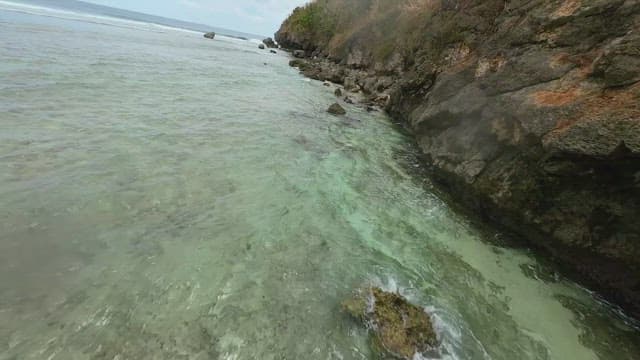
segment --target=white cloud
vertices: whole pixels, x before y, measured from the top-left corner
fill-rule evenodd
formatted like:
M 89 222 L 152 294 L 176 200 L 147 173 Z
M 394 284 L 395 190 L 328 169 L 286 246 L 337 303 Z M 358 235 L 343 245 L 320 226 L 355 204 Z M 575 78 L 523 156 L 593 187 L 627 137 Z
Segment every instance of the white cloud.
M 219 0 L 180 0 L 181 4 L 187 7 L 201 11 L 209 12 L 213 14 L 227 14 L 236 16 L 251 23 L 269 25 L 274 28 L 297 6 L 308 2 L 304 0 L 239 0 L 235 1 Z

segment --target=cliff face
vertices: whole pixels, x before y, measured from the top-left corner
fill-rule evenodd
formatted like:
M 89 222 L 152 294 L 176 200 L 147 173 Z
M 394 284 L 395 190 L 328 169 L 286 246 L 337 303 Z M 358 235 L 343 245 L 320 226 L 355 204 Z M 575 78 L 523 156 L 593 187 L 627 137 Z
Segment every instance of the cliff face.
M 304 66 L 307 76 L 335 81 L 384 103 L 389 113 L 409 126 L 433 169 L 434 177 L 464 203 L 519 234 L 589 280 L 594 287 L 631 311 L 634 316 L 640 316 L 640 0 L 419 0 L 378 1 L 319 0 L 294 12 L 275 37 L 284 47 L 302 49 L 321 60 L 311 60 Z

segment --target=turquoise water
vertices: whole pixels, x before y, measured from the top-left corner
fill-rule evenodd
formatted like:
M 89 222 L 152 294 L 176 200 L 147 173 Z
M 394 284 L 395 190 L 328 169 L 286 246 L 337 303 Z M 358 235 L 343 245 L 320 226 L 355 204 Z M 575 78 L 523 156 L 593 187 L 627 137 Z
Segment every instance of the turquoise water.
M 525 251 L 493 244 L 495 233 L 481 231 L 442 201 L 422 175 L 411 141 L 381 113 L 368 113 L 349 105 L 347 118 L 330 117 L 324 110 L 335 100 L 331 89 L 305 79 L 287 66 L 288 57 L 258 50 L 255 43 L 223 38 L 207 41 L 199 34 L 117 21 L 28 14 L 0 9 L 0 332 L 0 360 L 13 359 L 372 359 L 366 331 L 340 311 L 340 302 L 363 284 L 376 284 L 401 293 L 433 314 L 442 343 L 440 351 L 442 359 L 640 359 L 640 333 L 617 311 L 558 274 Z

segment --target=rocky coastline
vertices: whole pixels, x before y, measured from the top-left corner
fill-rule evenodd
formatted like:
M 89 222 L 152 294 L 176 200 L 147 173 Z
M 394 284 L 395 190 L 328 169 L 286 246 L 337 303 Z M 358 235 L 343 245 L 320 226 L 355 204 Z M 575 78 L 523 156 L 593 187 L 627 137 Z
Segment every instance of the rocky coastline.
M 457 7 L 433 9 L 427 31 L 443 35 L 436 41 L 428 38 L 412 51 L 398 47 L 379 58 L 381 44 L 362 34 L 374 30 L 363 27 L 350 35 L 336 32 L 327 40 L 319 40 L 312 26 L 302 29 L 294 24 L 295 11 L 276 35 L 277 42 L 298 55 L 290 63 L 310 78 L 340 84 L 347 93 L 340 97 L 349 102 L 355 93 L 364 106 L 381 107 L 413 133 L 429 167 L 432 178 L 456 200 L 485 219 L 514 233 L 553 258 L 562 267 L 578 274 L 584 283 L 623 308 L 633 317 L 640 317 L 640 1 L 484 1 L 456 1 Z

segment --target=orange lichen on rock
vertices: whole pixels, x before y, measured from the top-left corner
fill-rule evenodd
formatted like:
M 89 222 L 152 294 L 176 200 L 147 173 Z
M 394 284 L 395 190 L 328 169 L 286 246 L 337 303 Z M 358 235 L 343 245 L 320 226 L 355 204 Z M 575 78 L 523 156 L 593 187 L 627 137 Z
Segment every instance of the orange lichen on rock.
M 570 54 L 566 52 L 562 52 L 555 55 L 551 58 L 550 65 L 553 68 L 557 68 L 565 65 L 575 63 L 573 62 Z
M 625 89 L 612 89 L 599 93 L 590 95 L 583 98 L 579 109 L 571 118 L 559 120 L 554 128 L 547 134 L 543 140 L 545 144 L 561 137 L 577 124 L 588 122 L 602 122 L 629 121 L 640 122 L 640 83 Z
M 536 92 L 531 95 L 534 104 L 541 107 L 551 107 L 564 106 L 572 103 L 576 101 L 582 94 L 581 89 L 575 87 L 564 91 L 553 91 L 543 90 Z
M 500 55 L 493 58 L 479 59 L 478 63 L 475 76 L 476 78 L 484 76 L 488 73 L 494 73 L 500 70 L 508 61 L 502 56 Z
M 581 6 L 583 1 L 579 0 L 565 0 L 561 7 L 556 10 L 552 15 L 553 18 L 557 18 L 570 16 L 574 14 Z
M 586 97 L 581 107 L 579 114 L 583 119 L 601 119 L 604 121 L 612 121 L 616 119 L 625 119 L 640 122 L 640 82 L 627 88 L 615 89 L 608 89 L 600 93 Z

